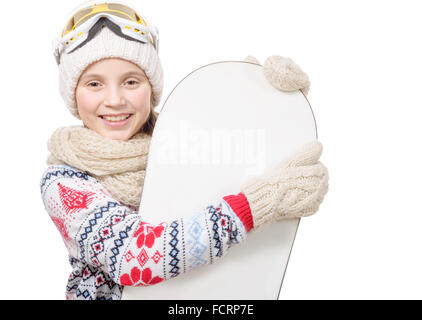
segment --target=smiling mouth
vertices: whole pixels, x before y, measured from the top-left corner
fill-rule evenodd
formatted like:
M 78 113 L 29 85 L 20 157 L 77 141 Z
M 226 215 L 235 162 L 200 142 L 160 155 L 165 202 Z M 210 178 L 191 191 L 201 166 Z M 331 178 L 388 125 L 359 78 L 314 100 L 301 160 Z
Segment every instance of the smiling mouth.
M 100 115 L 99 117 L 104 120 L 112 122 L 118 122 L 123 121 L 127 119 L 133 115 L 131 114 L 122 114 L 118 115 Z

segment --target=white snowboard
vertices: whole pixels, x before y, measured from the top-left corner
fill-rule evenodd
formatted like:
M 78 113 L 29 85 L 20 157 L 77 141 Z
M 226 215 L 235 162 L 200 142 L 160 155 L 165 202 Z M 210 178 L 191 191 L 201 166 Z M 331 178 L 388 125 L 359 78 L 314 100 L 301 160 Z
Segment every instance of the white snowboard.
M 261 65 L 238 61 L 212 63 L 196 70 L 180 82 L 167 98 L 158 119 L 151 143 L 147 169 L 141 203 L 139 211 L 145 221 L 156 224 L 189 216 L 201 211 L 209 204 L 217 205 L 224 195 L 239 194 L 241 186 L 255 176 L 263 173 L 269 168 L 277 164 L 303 144 L 317 138 L 316 126 L 312 110 L 306 98 L 301 92 L 283 93 L 272 87 L 264 77 Z M 278 299 L 283 279 L 300 219 L 290 219 L 265 227 L 259 232 L 249 232 L 246 242 L 231 247 L 225 257 L 216 263 L 199 267 L 191 272 L 149 287 L 125 287 L 121 299 Z

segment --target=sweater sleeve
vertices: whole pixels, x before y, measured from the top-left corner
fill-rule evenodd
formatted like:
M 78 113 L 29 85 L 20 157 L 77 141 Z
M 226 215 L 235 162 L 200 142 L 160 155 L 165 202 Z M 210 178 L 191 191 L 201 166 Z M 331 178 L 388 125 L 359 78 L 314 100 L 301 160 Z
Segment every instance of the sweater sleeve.
M 153 225 L 142 219 L 142 215 L 112 198 L 99 181 L 86 173 L 66 165 L 54 165 L 47 169 L 40 182 L 41 192 L 45 208 L 59 231 L 69 252 L 71 265 L 77 270 L 69 278 L 67 295 L 89 295 L 92 299 L 97 294 L 93 291 L 104 292 L 116 283 L 121 293 L 121 286 L 149 286 L 177 276 L 199 266 L 213 263 L 225 255 L 230 247 L 245 240 L 247 232 L 254 226 L 247 198 L 241 193 L 223 197 L 218 205 L 209 205 L 203 210 L 176 220 Z M 91 278 L 90 285 L 81 290 L 81 283 Z

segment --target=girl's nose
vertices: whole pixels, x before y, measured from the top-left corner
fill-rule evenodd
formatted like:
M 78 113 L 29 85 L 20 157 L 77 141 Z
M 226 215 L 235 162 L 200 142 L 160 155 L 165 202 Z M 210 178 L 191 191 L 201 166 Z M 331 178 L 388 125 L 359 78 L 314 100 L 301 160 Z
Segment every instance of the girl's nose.
M 104 103 L 106 106 L 115 107 L 123 106 L 125 103 L 125 99 L 123 95 L 118 88 L 109 88 L 107 91 Z

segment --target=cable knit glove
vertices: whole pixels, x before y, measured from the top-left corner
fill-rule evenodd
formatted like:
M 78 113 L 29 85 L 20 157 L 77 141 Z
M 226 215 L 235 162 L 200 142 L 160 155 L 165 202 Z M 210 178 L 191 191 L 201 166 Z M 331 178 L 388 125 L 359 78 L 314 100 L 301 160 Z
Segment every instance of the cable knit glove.
M 325 166 L 318 160 L 322 152 L 322 145 L 317 140 L 305 145 L 290 158 L 284 161 L 267 173 L 252 180 L 244 186 L 241 190 L 248 200 L 253 218 L 255 231 L 265 224 L 282 219 L 304 217 L 314 214 L 318 209 L 324 197 L 328 190 L 328 172 Z
M 281 91 L 290 92 L 301 90 L 305 96 L 306 96 L 309 91 L 310 85 L 309 79 L 306 73 L 301 70 L 300 66 L 290 59 L 275 55 L 267 58 L 263 67 L 263 71 L 266 78 L 271 84 L 272 86 Z M 243 61 L 258 64 L 260 63 L 254 56 L 248 56 Z

